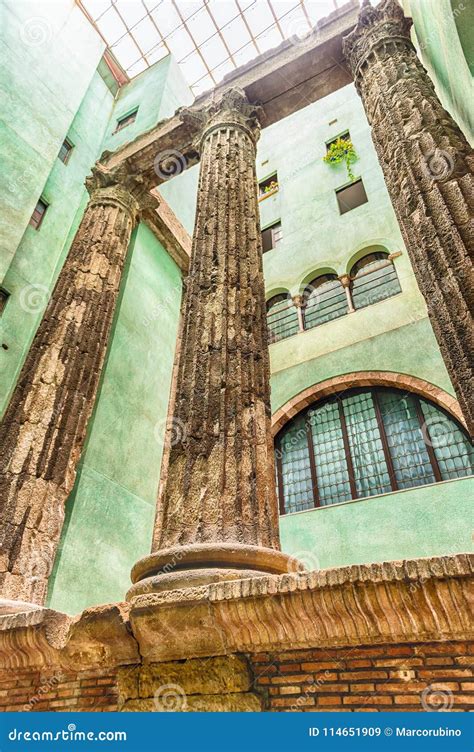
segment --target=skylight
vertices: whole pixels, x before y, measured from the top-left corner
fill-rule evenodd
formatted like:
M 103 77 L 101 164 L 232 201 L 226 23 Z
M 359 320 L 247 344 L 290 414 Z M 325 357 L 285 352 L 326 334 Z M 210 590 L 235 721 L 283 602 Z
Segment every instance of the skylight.
M 76 0 L 88 14 L 120 64 L 131 78 L 170 53 L 175 57 L 195 96 L 216 85 L 226 74 L 289 38 L 302 39 L 317 22 L 343 5 L 347 0 Z

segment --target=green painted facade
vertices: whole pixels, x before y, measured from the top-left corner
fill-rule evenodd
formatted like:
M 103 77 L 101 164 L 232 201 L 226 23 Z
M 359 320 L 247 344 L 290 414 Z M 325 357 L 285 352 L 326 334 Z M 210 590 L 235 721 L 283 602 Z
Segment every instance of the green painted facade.
M 357 371 L 389 371 L 419 377 L 453 394 L 390 202 L 359 97 L 351 85 L 263 130 L 256 155 L 258 177 L 262 180 L 277 170 L 280 190 L 260 203 L 262 228 L 280 219 L 283 236 L 277 247 L 263 255 L 267 297 L 285 290 L 294 297 L 319 273 L 347 274 L 355 261 L 375 247 L 402 253 L 394 261 L 402 291 L 398 295 L 271 345 L 272 406 L 275 411 L 304 390 L 324 380 Z M 5 103 L 6 190 L 0 192 L 5 228 L 0 264 L 0 284 L 11 294 L 0 321 L 2 342 L 9 349 L 0 349 L 0 406 L 4 409 L 87 203 L 84 179 L 103 150 L 113 151 L 192 100 L 176 62 L 167 57 L 118 90 L 101 60 L 104 46 L 72 0 L 59 4 L 41 4 L 48 45 L 27 45 L 26 22 L 38 13 L 37 3 L 2 3 L 12 75 L 1 83 Z M 49 606 L 74 614 L 93 603 L 122 599 L 128 588 L 130 566 L 150 548 L 182 287 L 181 272 L 147 226 L 140 224 L 133 234 L 99 393 L 73 491 L 67 503 L 66 520 L 49 590 Z M 472 526 L 471 481 L 463 479 L 281 517 L 282 548 L 322 567 L 468 550 Z M 363 179 L 369 202 L 340 216 L 334 191 L 349 181 L 344 166 L 332 168 L 322 161 L 328 140 L 349 129 L 359 158 L 352 170 Z M 162 185 L 161 192 L 190 233 L 193 229 L 198 172 L 197 166 Z M 51 202 L 39 232 L 27 225 L 38 197 Z M 66 166 L 56 156 L 66 135 L 75 147 Z M 445 83 L 454 101 L 466 74 L 459 63 L 459 79 Z M 117 120 L 138 107 L 135 122 L 116 133 Z M 465 127 L 467 123 L 460 98 L 455 108 Z M 438 18 L 437 33 L 445 33 Z M 451 71 L 453 61 L 442 63 Z
M 444 106 L 458 122 L 470 142 L 474 143 L 474 5 L 471 0 L 403 0 L 402 4 L 406 12 L 412 16 L 414 27 L 413 37 L 422 60 L 435 84 L 437 92 Z

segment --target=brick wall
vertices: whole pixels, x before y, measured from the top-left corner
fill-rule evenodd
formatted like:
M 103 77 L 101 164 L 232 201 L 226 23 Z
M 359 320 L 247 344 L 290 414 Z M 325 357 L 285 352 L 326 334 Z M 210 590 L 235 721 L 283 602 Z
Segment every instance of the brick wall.
M 77 673 L 61 672 L 11 672 L 8 677 L 0 677 L 0 712 L 9 711 L 112 711 L 117 710 L 117 681 L 116 672 L 95 671 Z
M 265 709 L 271 711 L 404 711 L 441 710 L 464 711 L 474 708 L 474 643 L 445 642 L 419 644 L 294 651 L 277 654 L 261 654 L 249 656 L 255 675 L 255 688 L 265 694 Z
M 270 711 L 413 711 L 432 710 L 465 711 L 474 709 L 474 643 L 444 642 L 331 649 L 296 650 L 282 653 L 249 655 L 248 659 L 253 672 L 253 690 L 264 698 L 264 709 Z M 118 709 L 117 669 L 78 672 L 33 672 L 19 671 L 0 676 L 0 711 L 113 711 Z M 176 664 L 182 668 L 182 661 Z

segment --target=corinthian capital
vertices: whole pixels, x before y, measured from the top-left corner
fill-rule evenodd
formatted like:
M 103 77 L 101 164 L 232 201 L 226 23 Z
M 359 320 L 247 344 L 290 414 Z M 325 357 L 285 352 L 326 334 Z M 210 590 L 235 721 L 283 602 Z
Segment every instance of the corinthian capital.
M 228 128 L 239 128 L 247 133 L 256 144 L 260 134 L 260 123 L 263 111 L 260 106 L 250 103 L 243 89 L 233 88 L 225 92 L 220 99 L 202 107 L 179 108 L 178 113 L 182 121 L 193 124 L 195 128 L 199 128 L 199 133 L 193 146 L 199 151 L 205 138 L 213 131 Z
M 343 51 L 355 78 L 361 64 L 376 47 L 384 42 L 403 39 L 410 42 L 410 31 L 412 23 L 411 19 L 406 18 L 402 9 L 397 0 L 382 0 L 378 6 L 374 7 L 370 4 L 370 0 L 364 0 L 359 16 L 357 26 L 343 40 Z
M 147 188 L 143 178 L 140 174 L 131 174 L 124 164 L 115 169 L 109 171 L 98 161 L 91 170 L 92 174 L 86 177 L 85 184 L 90 196 L 91 202 L 99 203 L 104 202 L 110 203 L 114 201 L 119 203 L 135 215 L 157 208 L 160 199 L 155 194 L 151 194 Z

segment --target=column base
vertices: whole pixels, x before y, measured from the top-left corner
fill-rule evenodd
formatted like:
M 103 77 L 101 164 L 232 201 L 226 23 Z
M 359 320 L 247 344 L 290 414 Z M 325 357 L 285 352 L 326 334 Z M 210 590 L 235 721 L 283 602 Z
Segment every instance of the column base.
M 295 573 L 304 571 L 304 565 L 293 557 L 274 549 L 235 543 L 210 543 L 174 547 L 158 551 L 138 561 L 132 569 L 131 577 L 133 584 L 127 594 L 127 600 L 131 600 L 142 594 L 172 590 L 209 584 L 215 582 L 244 579 L 271 574 Z

